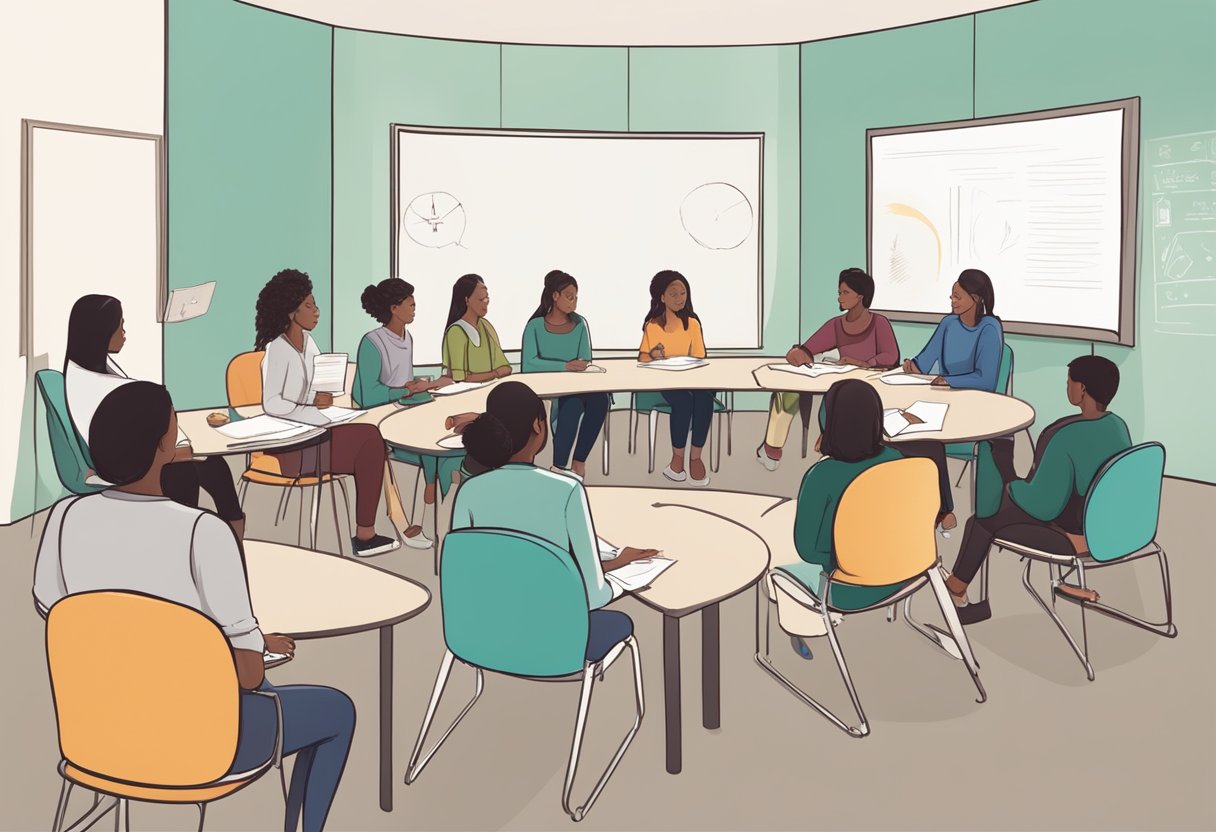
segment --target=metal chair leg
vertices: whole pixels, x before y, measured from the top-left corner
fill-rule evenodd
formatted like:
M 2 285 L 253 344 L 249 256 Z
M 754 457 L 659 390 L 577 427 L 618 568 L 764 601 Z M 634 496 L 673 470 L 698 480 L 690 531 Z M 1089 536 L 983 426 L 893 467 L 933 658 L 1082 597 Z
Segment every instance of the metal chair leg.
M 73 785 L 69 780 L 64 779 L 62 783 L 60 795 L 52 827 L 53 832 L 61 832 Z
M 118 798 L 112 797 L 107 797 L 99 799 L 95 795 L 95 802 L 88 812 L 67 829 L 66 832 L 85 832 L 93 826 L 105 815 L 118 806 Z M 64 807 L 66 815 L 66 803 Z
M 337 504 L 336 489 L 336 482 L 337 478 L 331 478 L 329 485 L 329 492 L 331 500 L 337 547 L 336 554 L 339 556 L 344 556 L 343 537 L 343 531 Z
M 961 654 L 961 658 L 976 687 L 980 697 L 976 702 L 981 703 L 986 702 L 987 696 L 979 676 L 979 666 L 964 629 L 957 616 L 958 615 L 940 572 L 935 568 L 929 571 L 929 582 L 954 644 Z
M 735 393 L 732 391 L 727 394 L 729 401 L 726 412 L 727 430 L 727 443 L 726 447 L 728 456 L 732 456 L 733 430 L 733 417 L 735 406 Z
M 116 832 L 130 832 L 129 819 L 129 811 L 130 805 L 128 800 L 121 797 L 118 801 L 115 822 L 115 826 Z
M 959 475 L 954 484 L 955 489 L 959 487 L 963 478 L 967 472 L 970 465 L 972 464 L 970 459 L 964 461 L 964 463 Z
M 1068 642 L 1074 653 L 1085 669 L 1088 680 L 1093 681 L 1095 677 L 1093 669 L 1086 651 L 1077 644 L 1071 633 L 1052 607 L 1047 603 L 1043 599 L 1031 584 L 1030 577 L 1033 559 L 1027 559 L 1022 581 L 1025 589 L 1043 610 L 1052 620 Z
M 649 434 L 648 457 L 648 473 L 653 474 L 655 469 L 655 454 L 657 434 L 658 418 L 658 412 L 652 409 L 649 414 Z
M 580 695 L 580 703 L 562 795 L 562 808 L 576 823 L 585 818 L 620 762 L 638 731 L 644 714 L 644 702 L 640 658 L 635 638 L 631 636 L 624 642 L 630 651 L 634 672 L 635 694 L 635 721 L 584 804 L 572 810 L 570 800 L 575 778 L 595 680 L 596 665 L 588 665 L 584 671 Z
M 612 412 L 610 408 L 605 419 L 603 427 L 602 452 L 602 471 L 605 476 L 609 475 L 610 459 L 610 429 Z
M 630 398 L 628 425 L 627 450 L 630 455 L 636 452 L 637 442 L 637 438 L 636 434 L 637 430 L 638 414 L 635 407 L 635 396 L 631 393 Z
M 1140 618 L 1118 608 L 1099 602 L 1083 601 L 1062 593 L 1052 593 L 1059 599 L 1089 609 L 1106 616 L 1168 638 L 1176 637 L 1178 630 L 1172 619 L 1172 593 L 1170 585 L 1168 565 L 1165 550 L 1158 546 L 1157 560 L 1162 576 L 1163 593 L 1166 617 L 1164 622 L 1155 622 Z
M 722 441 L 722 418 L 721 414 L 714 414 L 714 420 L 716 423 L 716 437 L 713 441 L 713 445 L 711 457 L 711 466 L 714 473 L 718 472 L 720 468 Z
M 433 756 L 472 708 L 479 698 L 484 688 L 484 671 L 480 668 L 475 668 L 476 685 L 474 695 L 427 754 L 421 757 L 423 746 L 450 674 L 455 657 L 450 650 L 445 652 L 419 736 L 409 761 L 404 781 L 408 786 L 414 782 Z
M 199 813 L 199 819 L 198 832 L 203 832 L 204 828 L 206 811 L 206 803 L 198 803 Z

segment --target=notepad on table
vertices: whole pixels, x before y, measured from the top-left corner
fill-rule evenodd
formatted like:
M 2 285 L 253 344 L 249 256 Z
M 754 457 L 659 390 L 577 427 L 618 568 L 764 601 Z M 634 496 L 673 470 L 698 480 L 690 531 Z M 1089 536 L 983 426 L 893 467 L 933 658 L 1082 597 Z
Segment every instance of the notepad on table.
M 264 414 L 231 422 L 214 429 L 228 438 L 234 440 L 244 440 L 257 439 L 272 435 L 298 430 L 302 432 L 312 428 L 308 426 Z
M 647 362 L 638 362 L 638 367 L 661 370 L 674 371 L 686 370 L 707 365 L 708 360 L 690 356 L 676 356 L 670 358 L 660 359 Z
M 814 378 L 822 375 L 847 373 L 857 368 L 850 365 L 818 363 L 810 365 L 801 365 L 797 366 L 779 363 L 768 365 L 770 369 L 801 375 Z
M 350 421 L 361 415 L 364 411 L 336 406 L 325 407 L 320 409 L 320 413 L 328 419 L 330 424 L 339 424 Z
M 905 373 L 901 370 L 896 370 L 880 375 L 880 381 L 885 384 L 898 386 L 907 385 L 930 385 L 935 377 L 931 375 Z
M 947 403 L 918 401 L 903 410 L 896 408 L 884 409 L 883 430 L 890 437 L 917 433 L 938 432 L 942 430 L 948 407 Z M 910 414 L 920 419 L 921 423 L 914 423 L 906 418 L 904 414 Z
M 625 591 L 636 591 L 651 585 L 655 579 L 674 564 L 675 560 L 659 556 L 654 556 L 647 559 L 632 562 L 624 566 L 605 573 L 605 577 Z
M 329 393 L 335 395 L 340 395 L 344 392 L 348 362 L 348 353 L 320 353 L 313 358 L 313 376 L 310 390 L 313 395 L 308 397 L 306 401 L 311 401 L 316 393 Z
M 434 389 L 430 391 L 432 395 L 444 396 L 457 394 L 480 388 L 484 386 L 485 382 L 455 382 L 446 386 Z

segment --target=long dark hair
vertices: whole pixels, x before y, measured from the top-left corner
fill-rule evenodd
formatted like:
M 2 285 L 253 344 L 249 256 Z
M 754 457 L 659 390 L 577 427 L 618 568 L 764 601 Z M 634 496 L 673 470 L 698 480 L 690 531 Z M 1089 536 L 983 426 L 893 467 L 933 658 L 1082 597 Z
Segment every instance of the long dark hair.
M 487 398 L 486 411 L 464 428 L 463 439 L 466 452 L 480 468 L 487 470 L 500 468 L 525 447 L 532 437 L 534 421 L 539 420 L 543 425 L 547 424 L 544 404 L 530 387 L 519 381 L 505 381 L 493 388 Z
M 684 307 L 677 313 L 677 317 L 682 321 L 684 330 L 688 329 L 688 322 L 690 318 L 701 321 L 694 311 L 691 295 L 691 288 L 687 280 L 680 272 L 673 270 L 662 270 L 655 275 L 649 286 L 650 300 L 650 309 L 643 323 L 643 327 L 652 320 L 657 320 L 661 326 L 666 326 L 667 321 L 666 316 L 667 310 L 662 297 L 669 286 L 677 280 L 683 283 L 686 289 L 687 297 Z
M 463 317 L 467 310 L 467 303 L 469 298 L 479 285 L 484 284 L 484 280 L 478 275 L 471 273 L 462 276 L 453 284 L 451 303 L 445 330 L 458 320 Z
M 381 324 L 387 325 L 392 317 L 391 307 L 403 302 L 414 294 L 414 286 L 399 278 L 388 278 L 375 285 L 368 285 L 361 294 L 361 303 L 365 311 Z
M 172 399 L 164 386 L 150 382 L 136 381 L 116 387 L 98 405 L 90 425 L 88 443 L 95 470 L 100 477 L 117 486 L 127 485 L 144 477 L 152 468 L 160 441 L 167 433 L 173 410 Z
M 285 333 L 291 324 L 290 316 L 314 290 L 308 274 L 295 269 L 284 269 L 273 276 L 260 292 L 256 304 L 255 331 L 255 350 L 263 351 L 269 343 Z
M 990 315 L 994 316 L 994 289 L 990 278 L 985 272 L 977 269 L 966 269 L 961 272 L 957 281 L 961 288 L 969 294 L 978 296 L 979 298 L 977 322 L 985 316 Z
M 825 422 L 820 449 L 823 455 L 847 462 L 855 462 L 871 458 L 878 454 L 882 448 L 883 411 L 881 399 L 874 387 L 858 379 L 849 379 L 832 384 L 824 397 Z
M 73 306 L 69 317 L 67 341 L 64 369 L 66 373 L 67 362 L 72 362 L 87 370 L 98 373 L 106 373 L 110 341 L 121 325 L 124 317 L 121 302 L 112 296 L 90 294 L 80 297 Z
M 571 285 L 578 289 L 578 284 L 574 277 L 561 270 L 552 270 L 545 276 L 544 287 L 538 309 L 531 315 L 531 319 L 545 317 L 554 307 L 553 294 L 562 292 Z M 572 314 L 572 318 L 577 316 Z

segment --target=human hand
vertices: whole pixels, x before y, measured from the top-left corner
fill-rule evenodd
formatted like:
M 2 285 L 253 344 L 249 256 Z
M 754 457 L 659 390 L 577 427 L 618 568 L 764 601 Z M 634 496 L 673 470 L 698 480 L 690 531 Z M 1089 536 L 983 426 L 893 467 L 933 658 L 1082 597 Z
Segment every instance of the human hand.
M 806 351 L 803 347 L 795 346 L 788 351 L 786 355 L 786 362 L 793 366 L 803 366 L 813 363 L 813 356 Z
M 900 410 L 900 415 L 911 424 L 923 424 L 924 420 L 917 416 L 905 410 Z
M 950 386 L 947 380 L 941 376 L 936 376 L 932 381 L 930 385 L 940 387 L 948 387 Z
M 652 360 L 664 360 L 666 357 L 664 345 L 660 343 L 650 350 L 649 354 Z
M 430 383 L 432 389 L 437 389 L 442 388 L 454 383 L 453 377 L 446 375 L 442 375 Z
M 902 365 L 903 373 L 914 374 L 919 373 L 919 369 L 912 359 L 905 359 Z
M 585 370 L 589 364 L 589 362 L 579 359 L 576 359 L 569 361 L 565 364 L 565 368 L 569 371 L 576 372 L 581 372 Z
M 316 394 L 314 401 L 314 405 L 319 408 L 327 408 L 333 405 L 334 396 L 330 393 L 320 392 Z
M 285 654 L 294 657 L 295 649 L 295 644 L 294 640 L 287 636 L 280 634 L 266 634 L 264 638 L 266 652 Z
M 481 414 L 473 413 L 462 413 L 451 416 L 448 416 L 445 421 L 445 428 L 452 431 L 457 434 L 462 434 L 464 429 L 476 419 Z
M 508 365 L 498 368 L 495 372 L 496 378 L 502 378 L 507 376 L 512 373 L 512 368 Z
M 815 453 L 821 453 L 822 437 L 822 433 L 816 440 L 814 447 Z
M 621 565 L 634 562 L 647 560 L 659 554 L 659 550 L 653 549 L 641 549 L 633 547 L 623 547 L 617 555 L 617 559 L 621 561 Z
M 407 397 L 430 389 L 431 381 L 423 379 L 416 379 L 405 383 L 404 387 Z

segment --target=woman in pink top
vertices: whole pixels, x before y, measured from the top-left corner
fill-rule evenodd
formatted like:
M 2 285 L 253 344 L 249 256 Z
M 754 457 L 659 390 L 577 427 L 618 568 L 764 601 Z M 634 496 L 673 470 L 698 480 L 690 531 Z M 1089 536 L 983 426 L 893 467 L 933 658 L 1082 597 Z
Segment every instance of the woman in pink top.
M 796 345 L 787 353 L 786 360 L 794 366 L 812 364 L 816 355 L 835 349 L 839 352 L 839 363 L 867 367 L 892 367 L 898 364 L 900 355 L 897 342 L 889 320 L 869 310 L 875 291 L 874 279 L 860 268 L 848 268 L 839 273 L 838 302 L 843 315 L 829 319 L 804 344 Z M 757 460 L 771 471 L 776 471 L 795 415 L 799 412 L 800 393 L 774 393 L 771 398 L 769 418 L 764 442 L 757 452 Z

